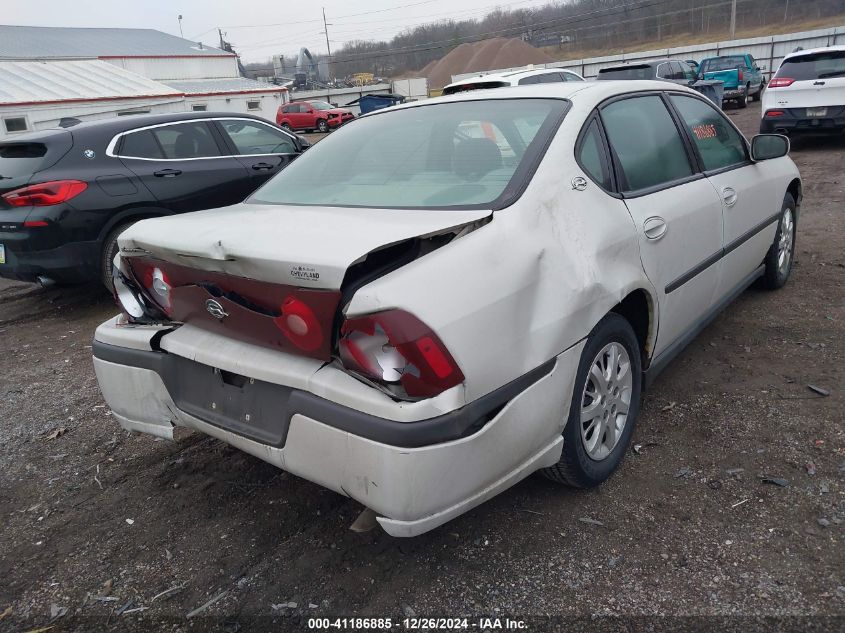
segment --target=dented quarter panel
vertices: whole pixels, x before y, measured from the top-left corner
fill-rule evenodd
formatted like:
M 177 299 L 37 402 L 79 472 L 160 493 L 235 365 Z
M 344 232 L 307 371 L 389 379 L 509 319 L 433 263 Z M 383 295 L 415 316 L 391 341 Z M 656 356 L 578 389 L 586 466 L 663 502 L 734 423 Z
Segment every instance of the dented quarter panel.
M 596 323 L 631 291 L 644 288 L 653 297 L 653 289 L 641 266 L 636 229 L 624 203 L 603 192 L 591 180 L 584 192 L 572 189 L 572 178 L 586 176 L 575 160 L 573 148 L 583 120 L 575 103 L 526 191 L 514 205 L 495 212 L 491 223 L 367 285 L 356 293 L 346 311 L 348 317 L 391 308 L 401 308 L 416 315 L 436 331 L 465 374 L 467 402 L 487 393 L 534 368 L 585 338 Z

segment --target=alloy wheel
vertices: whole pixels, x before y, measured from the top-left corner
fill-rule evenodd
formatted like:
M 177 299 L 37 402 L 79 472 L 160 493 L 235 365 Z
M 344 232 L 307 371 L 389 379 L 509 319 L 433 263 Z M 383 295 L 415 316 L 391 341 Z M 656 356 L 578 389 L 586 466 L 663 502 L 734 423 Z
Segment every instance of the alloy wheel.
M 590 458 L 596 461 L 600 461 L 608 457 L 617 445 L 627 423 L 632 394 L 633 380 L 630 357 L 625 347 L 617 342 L 611 342 L 602 349 L 592 361 L 582 395 L 580 420 L 581 424 L 581 437 L 585 451 Z
M 780 275 L 784 275 L 788 271 L 791 264 L 792 254 L 794 242 L 794 234 L 795 228 L 792 210 L 787 208 L 784 212 L 781 222 L 781 229 L 780 238 L 778 246 L 778 271 Z

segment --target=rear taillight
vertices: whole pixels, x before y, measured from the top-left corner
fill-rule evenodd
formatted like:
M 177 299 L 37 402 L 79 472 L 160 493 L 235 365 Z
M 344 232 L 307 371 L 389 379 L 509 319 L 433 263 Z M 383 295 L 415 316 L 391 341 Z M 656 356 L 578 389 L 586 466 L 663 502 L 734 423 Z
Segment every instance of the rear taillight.
M 744 81 L 744 74 L 742 70 L 740 69 L 738 69 L 738 79 L 740 82 Z
M 280 315 L 274 318 L 274 323 L 293 344 L 300 349 L 307 352 L 312 352 L 320 348 L 324 342 L 324 334 L 318 318 L 313 309 L 303 301 L 292 296 L 288 296 L 282 303 Z
M 55 205 L 70 200 L 87 189 L 87 183 L 76 180 L 58 180 L 32 185 L 8 192 L 2 195 L 3 199 L 11 206 L 16 207 L 34 206 L 39 207 Z
M 770 88 L 779 88 L 791 86 L 795 81 L 795 79 L 789 78 L 779 78 L 777 77 L 770 80 L 767 87 Z
M 464 376 L 451 355 L 439 339 L 427 326 L 414 316 L 402 310 L 392 310 L 347 320 L 340 329 L 339 354 L 345 368 L 384 385 L 399 387 L 410 397 L 432 397 L 464 381 Z
M 145 261 L 136 261 L 129 262 L 136 278 L 151 299 L 169 316 L 172 306 L 171 299 L 172 284 L 168 275 L 163 269 L 155 265 L 151 265 Z
M 765 116 L 769 118 L 775 118 L 779 117 L 784 116 L 785 112 L 781 110 L 770 110 L 766 112 Z

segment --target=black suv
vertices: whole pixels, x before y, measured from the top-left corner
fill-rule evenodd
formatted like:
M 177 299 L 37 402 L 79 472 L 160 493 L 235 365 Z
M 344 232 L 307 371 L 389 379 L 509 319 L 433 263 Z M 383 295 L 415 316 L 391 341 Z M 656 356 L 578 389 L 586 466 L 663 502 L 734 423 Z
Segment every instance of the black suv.
M 129 225 L 141 219 L 230 205 L 241 201 L 306 149 L 308 142 L 258 117 L 229 113 L 194 112 L 176 114 L 127 116 L 16 136 L 0 142 L 0 277 L 45 283 L 86 281 L 101 278 L 109 288 L 117 236 Z

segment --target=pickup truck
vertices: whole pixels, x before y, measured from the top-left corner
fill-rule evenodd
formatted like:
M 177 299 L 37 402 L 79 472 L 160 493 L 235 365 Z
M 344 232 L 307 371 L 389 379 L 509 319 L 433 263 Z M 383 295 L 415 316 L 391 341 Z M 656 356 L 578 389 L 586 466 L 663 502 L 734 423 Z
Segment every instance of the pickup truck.
M 699 68 L 700 78 L 707 80 L 718 80 L 723 82 L 724 88 L 723 101 L 736 101 L 739 108 L 745 108 L 749 100 L 760 99 L 764 85 L 762 70 L 750 54 L 706 58 L 702 61 Z

